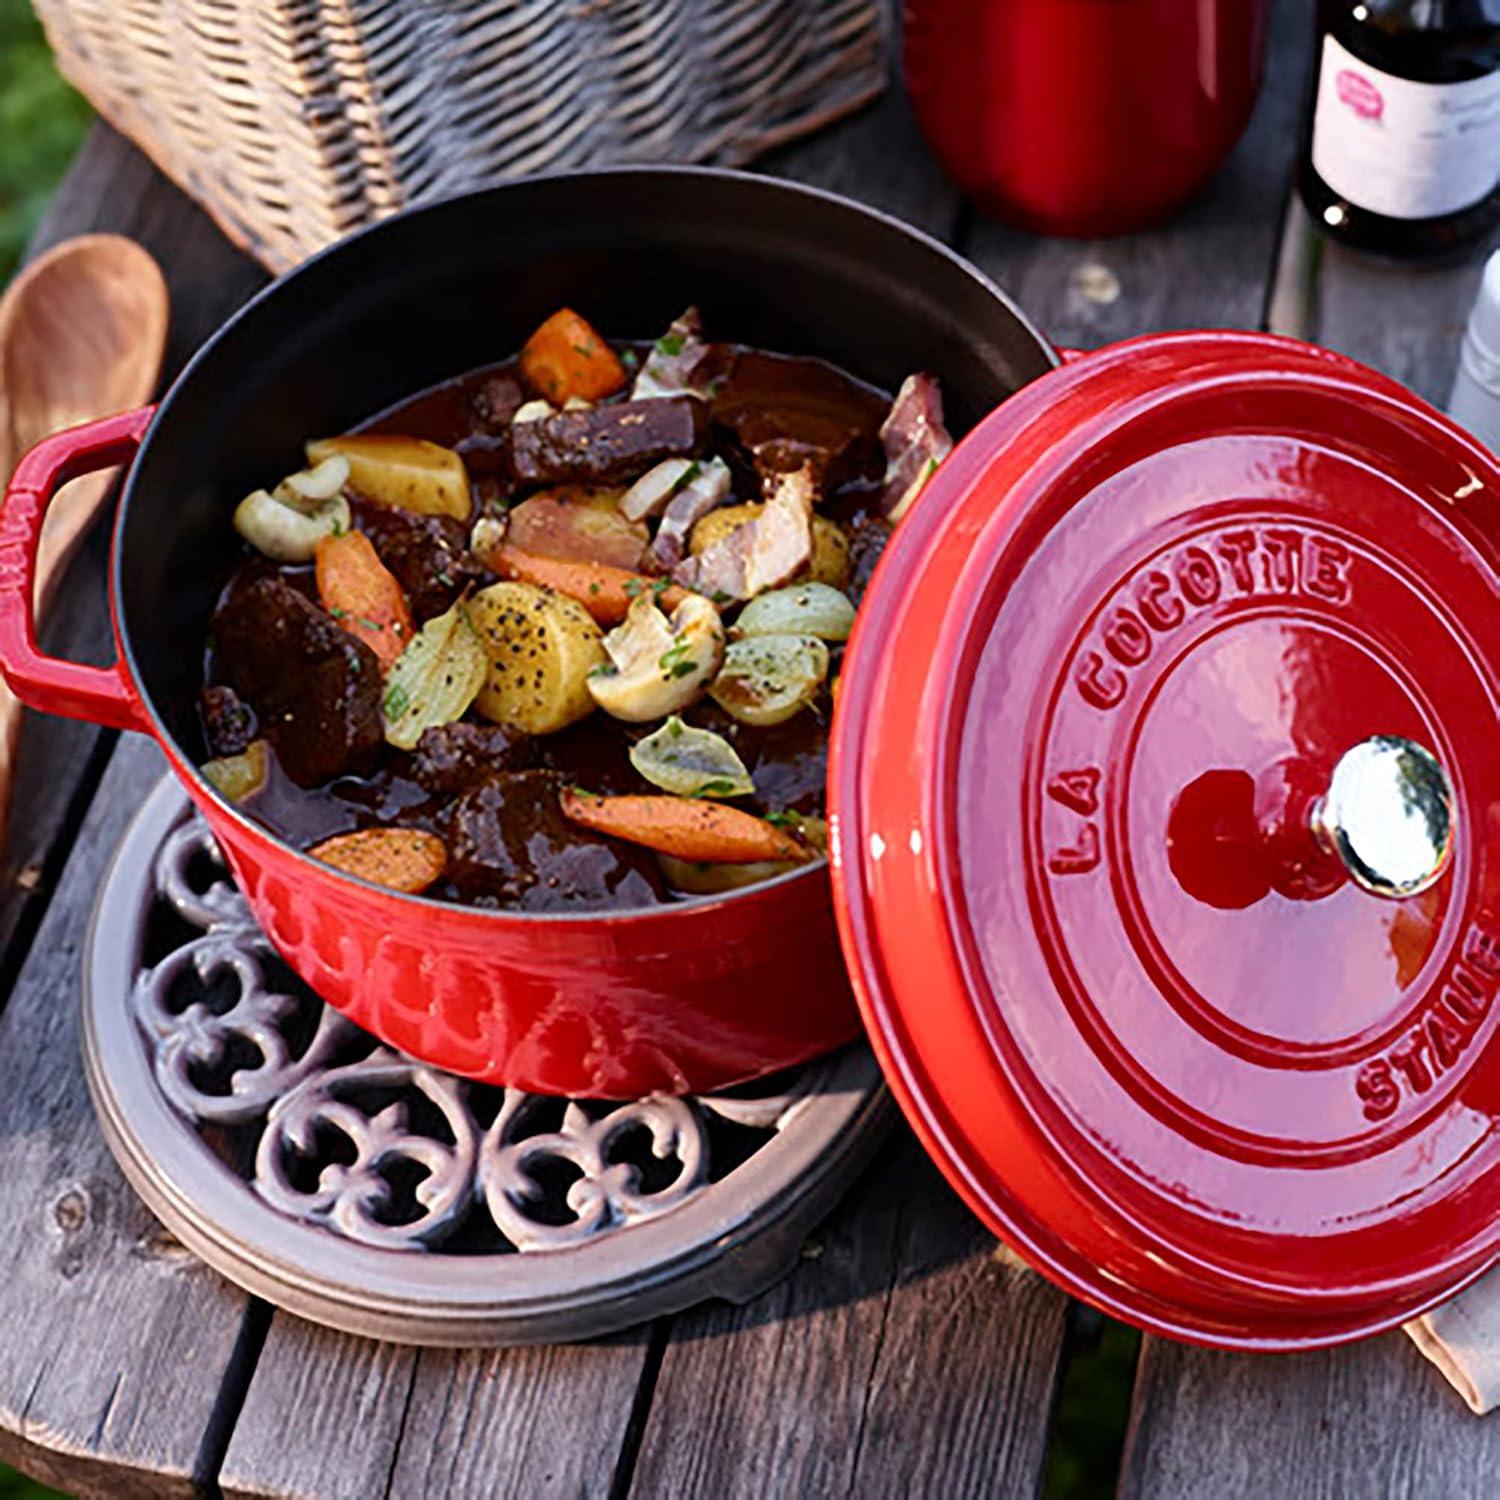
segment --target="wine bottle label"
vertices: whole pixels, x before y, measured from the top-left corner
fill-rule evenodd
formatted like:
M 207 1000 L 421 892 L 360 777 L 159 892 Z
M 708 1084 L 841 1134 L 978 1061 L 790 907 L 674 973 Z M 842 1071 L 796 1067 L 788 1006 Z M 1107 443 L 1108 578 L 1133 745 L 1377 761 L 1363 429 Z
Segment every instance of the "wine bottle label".
M 1386 73 L 1358 59 L 1331 34 L 1324 41 L 1311 151 L 1313 167 L 1335 193 L 1366 211 L 1398 219 L 1426 219 L 1461 211 L 1484 199 L 1500 182 L 1500 71 L 1475 80 L 1443 84 L 1416 82 Z

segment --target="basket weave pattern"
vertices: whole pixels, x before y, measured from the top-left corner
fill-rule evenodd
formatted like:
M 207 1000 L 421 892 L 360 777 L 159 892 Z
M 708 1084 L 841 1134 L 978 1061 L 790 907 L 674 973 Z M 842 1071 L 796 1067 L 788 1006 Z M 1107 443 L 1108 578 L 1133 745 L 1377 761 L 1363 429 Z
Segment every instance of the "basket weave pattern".
M 888 7 L 884 0 L 99 0 L 33 0 L 63 72 L 99 110 L 210 211 L 229 235 L 274 270 L 284 270 L 350 230 L 400 208 L 512 176 L 608 162 L 681 160 L 739 164 L 866 102 L 885 84 Z

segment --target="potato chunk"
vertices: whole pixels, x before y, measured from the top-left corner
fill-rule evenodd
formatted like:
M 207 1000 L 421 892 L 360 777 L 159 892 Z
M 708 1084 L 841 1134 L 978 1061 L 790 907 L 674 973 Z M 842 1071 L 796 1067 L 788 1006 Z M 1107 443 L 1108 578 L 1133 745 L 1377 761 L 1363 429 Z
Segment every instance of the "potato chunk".
M 349 485 L 358 495 L 374 503 L 423 514 L 448 516 L 467 521 L 472 507 L 468 475 L 461 457 L 455 451 L 425 440 L 390 434 L 356 434 L 307 442 L 306 449 L 309 464 L 318 464 L 338 454 L 349 461 Z
M 599 628 L 582 605 L 564 595 L 523 582 L 501 582 L 478 592 L 468 604 L 468 617 L 491 663 L 475 702 L 478 711 L 493 722 L 532 734 L 550 734 L 586 717 L 595 708 L 588 684 L 589 673 L 608 662 Z

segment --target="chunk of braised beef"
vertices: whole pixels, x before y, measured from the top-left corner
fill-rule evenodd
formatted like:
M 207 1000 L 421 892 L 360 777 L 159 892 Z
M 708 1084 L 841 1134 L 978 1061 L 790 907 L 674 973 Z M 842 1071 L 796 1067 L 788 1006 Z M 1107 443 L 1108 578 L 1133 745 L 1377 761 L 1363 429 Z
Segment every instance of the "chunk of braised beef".
M 424 789 L 435 795 L 451 796 L 465 793 L 483 782 L 505 773 L 529 768 L 535 760 L 535 741 L 522 733 L 499 726 L 458 722 L 428 729 L 422 734 L 412 755 L 411 775 Z
M 455 450 L 463 460 L 472 481 L 509 480 L 511 443 L 508 429 L 498 433 L 476 433 L 468 435 L 455 444 Z
M 224 595 L 213 621 L 216 672 L 255 712 L 286 774 L 301 787 L 316 786 L 344 773 L 360 773 L 373 767 L 383 744 L 380 664 L 375 654 L 282 577 L 248 574 L 239 575 Z
M 664 898 L 665 888 L 653 857 L 645 851 L 594 835 L 566 821 L 557 801 L 561 780 L 552 773 L 532 770 L 498 776 L 474 788 L 450 807 L 444 822 L 449 856 L 446 878 L 462 896 L 477 903 L 503 905 L 531 911 L 604 910 L 654 904 Z
M 726 441 L 739 449 L 769 491 L 780 474 L 808 467 L 819 493 L 826 493 L 849 481 L 876 478 L 883 472 L 883 455 L 878 434 L 888 407 L 877 392 L 821 360 L 740 350 L 726 377 L 718 383 L 713 399 L 713 420 Z
M 571 482 L 606 483 L 634 479 L 665 458 L 698 455 L 704 450 L 708 435 L 708 414 L 706 404 L 692 396 L 682 395 L 606 404 L 587 411 L 561 412 L 511 427 L 511 461 L 515 477 L 526 485 Z
M 876 566 L 893 532 L 893 528 L 885 521 L 876 517 L 861 517 L 850 528 L 849 576 L 846 592 L 857 607 L 861 603 Z
M 447 610 L 467 586 L 478 583 L 485 574 L 467 551 L 467 525 L 451 516 L 427 515 L 355 501 L 354 510 L 357 525 L 370 539 L 381 559 L 402 586 L 416 619 L 423 622 Z
M 257 723 L 253 710 L 243 702 L 232 688 L 223 684 L 204 687 L 200 702 L 200 709 L 206 740 L 213 757 L 226 757 L 240 754 L 256 739 Z
M 494 433 L 507 429 L 514 415 L 526 398 L 518 377 L 508 373 L 498 373 L 485 377 L 471 392 L 471 407 L 475 418 L 482 427 Z

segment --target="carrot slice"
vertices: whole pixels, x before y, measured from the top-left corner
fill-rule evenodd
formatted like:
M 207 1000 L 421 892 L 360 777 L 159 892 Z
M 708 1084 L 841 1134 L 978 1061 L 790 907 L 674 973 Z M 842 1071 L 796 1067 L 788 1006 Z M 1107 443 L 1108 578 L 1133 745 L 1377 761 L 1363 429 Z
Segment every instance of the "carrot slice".
M 308 851 L 311 856 L 344 872 L 399 892 L 418 895 L 441 878 L 447 862 L 447 851 L 441 839 L 426 831 L 400 828 L 372 828 L 334 837 L 320 843 Z
M 318 543 L 315 558 L 317 587 L 322 603 L 347 632 L 366 642 L 375 652 L 385 670 L 399 658 L 414 633 L 412 615 L 402 587 L 380 559 L 369 539 L 362 532 L 350 531 L 338 536 L 327 537 Z
M 580 601 L 598 624 L 617 624 L 625 618 L 632 600 L 644 592 L 655 592 L 661 609 L 669 612 L 688 596 L 688 591 L 675 585 L 605 563 L 549 558 L 504 544 L 483 554 L 481 560 L 502 577 L 551 589 Z
M 592 830 L 692 862 L 742 864 L 764 861 L 808 862 L 816 853 L 788 832 L 756 816 L 723 804 L 671 796 L 632 795 L 607 797 L 566 789 L 561 795 L 561 809 L 568 819 Z
M 521 374 L 528 384 L 557 406 L 574 397 L 595 402 L 621 389 L 626 384 L 626 372 L 617 356 L 583 317 L 565 306 L 545 321 L 527 340 L 520 357 Z

